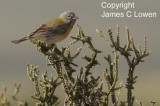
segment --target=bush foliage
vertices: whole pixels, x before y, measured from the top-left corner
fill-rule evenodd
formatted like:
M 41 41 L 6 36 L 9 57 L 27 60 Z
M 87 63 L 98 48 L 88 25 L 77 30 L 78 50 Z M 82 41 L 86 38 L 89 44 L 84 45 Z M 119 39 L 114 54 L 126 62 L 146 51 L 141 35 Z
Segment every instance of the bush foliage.
M 136 46 L 132 36 L 130 36 L 128 27 L 126 30 L 127 42 L 123 47 L 120 43 L 119 28 L 118 24 L 117 26 L 116 40 L 113 37 L 112 29 L 110 28 L 107 29 L 109 37 L 108 40 L 100 30 L 95 30 L 103 39 L 113 50 L 114 57 L 111 57 L 111 55 L 104 56 L 104 59 L 108 62 L 109 66 L 105 69 L 103 73 L 106 85 L 107 85 L 107 89 L 103 90 L 103 82 L 100 76 L 96 77 L 92 75 L 92 68 L 100 64 L 101 62 L 97 60 L 97 55 L 100 55 L 102 51 L 95 48 L 91 37 L 86 35 L 81 28 L 78 24 L 78 34 L 70 37 L 74 40 L 69 44 L 73 45 L 78 42 L 82 42 L 82 44 L 87 45 L 88 50 L 92 52 L 90 56 L 85 55 L 81 58 L 88 63 L 83 67 L 77 65 L 79 64 L 74 63 L 74 59 L 78 57 L 81 52 L 82 48 L 78 48 L 76 54 L 72 55 L 71 51 L 69 46 L 63 47 L 61 49 L 57 48 L 56 44 L 47 45 L 38 41 L 31 41 L 37 46 L 37 50 L 44 55 L 49 62 L 48 66 L 52 66 L 53 70 L 58 74 L 54 78 L 52 74 L 50 79 L 48 79 L 47 70 L 42 76 L 42 80 L 39 79 L 39 74 L 38 67 L 34 67 L 33 65 L 27 65 L 27 72 L 30 79 L 35 85 L 35 93 L 30 96 L 37 101 L 36 106 L 55 106 L 59 104 L 61 100 L 55 93 L 56 88 L 61 84 L 66 95 L 66 98 L 64 102 L 64 106 L 108 106 L 110 101 L 113 106 L 133 106 L 134 102 L 135 102 L 135 98 L 133 94 L 134 85 L 138 77 L 134 75 L 135 68 L 140 62 L 144 62 L 144 58 L 150 54 L 146 49 L 146 36 L 144 36 L 144 50 L 142 50 L 140 45 Z M 118 79 L 119 67 L 118 63 L 119 61 L 119 56 L 124 57 L 128 64 L 126 67 L 128 67 L 128 75 L 126 79 L 125 87 L 123 87 L 121 83 L 117 84 Z M 27 101 L 17 100 L 16 96 L 18 93 L 20 88 L 20 84 L 14 84 L 15 88 L 15 91 L 12 97 L 15 101 L 17 101 L 19 106 L 28 106 Z M 0 105 L 7 106 L 11 103 L 7 100 L 6 93 L 6 86 L 1 94 L 0 99 Z M 127 89 L 126 95 L 128 100 L 119 101 L 119 95 L 114 94 L 122 89 Z M 142 103 L 140 101 L 136 101 L 138 105 L 142 106 Z M 76 71 L 79 72 L 79 75 L 73 76 Z M 150 102 L 152 106 L 156 103 L 153 101 Z M 79 67 L 80 70 L 76 70 L 75 67 Z

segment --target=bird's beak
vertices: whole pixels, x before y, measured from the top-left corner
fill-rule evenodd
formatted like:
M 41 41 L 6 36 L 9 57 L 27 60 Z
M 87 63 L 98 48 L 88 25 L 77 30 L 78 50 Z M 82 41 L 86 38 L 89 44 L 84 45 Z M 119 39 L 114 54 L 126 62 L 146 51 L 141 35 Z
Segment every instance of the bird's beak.
M 72 18 L 75 19 L 75 20 L 80 18 L 76 16 Z

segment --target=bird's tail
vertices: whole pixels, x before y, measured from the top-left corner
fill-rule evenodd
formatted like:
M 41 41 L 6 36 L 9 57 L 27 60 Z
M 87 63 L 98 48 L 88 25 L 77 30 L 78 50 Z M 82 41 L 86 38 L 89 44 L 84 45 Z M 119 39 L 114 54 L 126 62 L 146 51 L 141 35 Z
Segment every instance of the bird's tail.
M 18 40 L 15 40 L 11 41 L 12 43 L 17 44 L 29 39 L 26 38 L 28 37 L 25 37 Z

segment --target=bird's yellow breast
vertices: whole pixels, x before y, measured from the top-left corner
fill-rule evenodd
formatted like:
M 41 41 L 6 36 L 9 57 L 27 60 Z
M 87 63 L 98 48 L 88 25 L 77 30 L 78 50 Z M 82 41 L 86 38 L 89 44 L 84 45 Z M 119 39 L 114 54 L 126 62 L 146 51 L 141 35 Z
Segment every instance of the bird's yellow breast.
M 65 39 L 69 34 L 72 29 L 72 27 L 70 26 L 67 31 L 67 32 L 62 35 L 61 34 L 58 40 L 58 42 L 59 42 Z

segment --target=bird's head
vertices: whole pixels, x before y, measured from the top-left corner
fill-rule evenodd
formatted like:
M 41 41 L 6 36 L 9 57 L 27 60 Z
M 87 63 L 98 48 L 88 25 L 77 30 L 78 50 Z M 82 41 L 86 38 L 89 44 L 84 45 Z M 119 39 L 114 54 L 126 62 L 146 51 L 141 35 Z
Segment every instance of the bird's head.
M 78 18 L 75 14 L 74 12 L 66 11 L 68 12 L 63 12 L 60 16 L 65 23 L 70 23 L 71 25 L 72 26 L 73 26 Z

